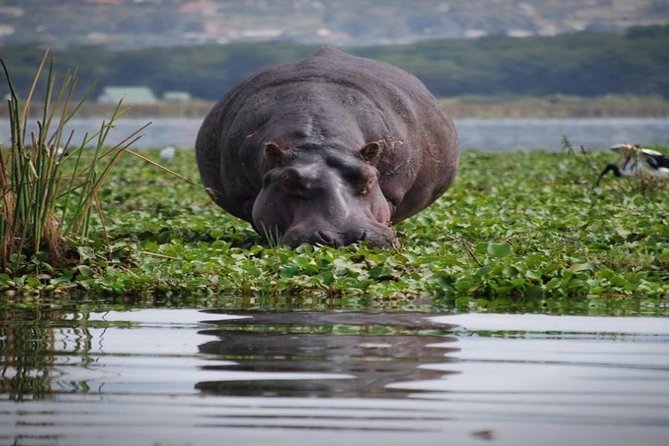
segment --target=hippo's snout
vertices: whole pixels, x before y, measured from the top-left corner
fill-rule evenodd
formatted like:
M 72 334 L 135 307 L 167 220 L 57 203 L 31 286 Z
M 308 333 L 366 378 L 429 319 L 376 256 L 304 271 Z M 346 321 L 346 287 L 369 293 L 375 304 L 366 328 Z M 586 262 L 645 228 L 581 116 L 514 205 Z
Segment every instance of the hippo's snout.
M 347 245 L 362 242 L 374 247 L 387 248 L 393 248 L 398 244 L 394 233 L 391 228 L 382 226 L 371 228 L 355 228 L 342 231 L 337 231 L 333 229 L 322 229 L 306 228 L 301 225 L 290 229 L 282 237 L 282 243 L 294 248 L 304 243 L 331 246 L 336 248 Z

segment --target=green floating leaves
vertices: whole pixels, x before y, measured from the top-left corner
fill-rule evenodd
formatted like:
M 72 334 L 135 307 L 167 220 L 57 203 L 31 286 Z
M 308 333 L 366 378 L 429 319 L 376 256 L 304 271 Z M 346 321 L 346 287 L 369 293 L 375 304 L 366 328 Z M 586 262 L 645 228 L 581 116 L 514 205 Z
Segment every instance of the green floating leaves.
M 86 295 L 140 295 L 171 296 L 186 300 L 198 296 L 216 296 L 221 306 L 243 301 L 250 305 L 271 307 L 300 300 L 302 308 L 391 309 L 426 308 L 490 311 L 510 311 L 516 301 L 539 311 L 561 302 L 627 299 L 631 302 L 643 302 L 669 295 L 669 191 L 659 187 L 654 195 L 639 195 L 623 180 L 608 177 L 595 192 L 591 167 L 574 156 L 547 152 L 491 153 L 463 151 L 458 181 L 444 196 L 426 210 L 396 226 L 401 247 L 393 250 L 371 248 L 362 244 L 337 249 L 304 244 L 293 250 L 283 246 L 269 246 L 247 223 L 228 215 L 212 203 L 207 194 L 146 164 L 123 158 L 100 192 L 106 203 L 105 232 L 95 215 L 91 221 L 91 240 L 74 242 L 77 264 L 63 268 L 53 267 L 43 253 L 32 256 L 14 255 L 25 268 L 7 271 L 0 278 L 1 290 L 29 292 L 86 291 Z M 193 152 L 179 150 L 169 167 L 180 175 L 195 181 L 199 178 Z M 591 161 L 596 167 L 613 161 L 611 153 L 592 153 Z M 157 158 L 158 150 L 148 150 L 145 156 Z
M 368 273 L 370 278 L 381 280 L 385 280 L 392 279 L 394 274 L 394 270 L 388 267 L 384 266 L 377 266 L 370 269 Z
M 487 252 L 491 257 L 496 258 L 500 258 L 509 256 L 512 252 L 512 248 L 510 244 L 506 243 L 498 243 L 490 242 L 487 247 Z

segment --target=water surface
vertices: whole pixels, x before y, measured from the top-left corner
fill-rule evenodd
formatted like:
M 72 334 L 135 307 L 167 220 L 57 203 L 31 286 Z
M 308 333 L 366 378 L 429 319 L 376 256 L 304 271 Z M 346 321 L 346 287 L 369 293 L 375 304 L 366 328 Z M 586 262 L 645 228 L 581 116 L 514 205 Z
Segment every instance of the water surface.
M 588 149 L 597 150 L 605 149 L 617 143 L 636 143 L 644 145 L 657 144 L 669 147 L 669 119 L 655 118 L 585 118 L 563 119 L 495 119 L 463 118 L 455 121 L 461 142 L 461 147 L 488 151 L 541 150 L 556 151 L 561 150 L 562 135 L 567 136 L 574 147 L 582 145 Z M 119 119 L 107 142 L 116 143 L 147 123 L 152 123 L 143 133 L 143 137 L 132 146 L 136 148 L 150 148 L 172 146 L 193 149 L 198 129 L 203 119 L 171 118 L 148 118 L 144 119 Z M 71 129 L 76 129 L 78 137 L 73 140 L 79 142 L 86 132 L 92 133 L 98 130 L 102 120 L 97 118 L 71 120 Z M 7 144 L 9 132 L 8 122 L 0 121 L 0 143 Z
M 31 445 L 88 445 L 92 444 L 175 445 L 220 444 L 251 445 L 368 445 L 520 444 L 665 445 L 669 427 L 669 318 L 468 314 L 449 316 L 426 313 L 282 312 L 201 312 L 193 310 L 145 310 L 121 312 L 14 311 L 0 312 L 2 367 L 0 394 L 0 444 Z

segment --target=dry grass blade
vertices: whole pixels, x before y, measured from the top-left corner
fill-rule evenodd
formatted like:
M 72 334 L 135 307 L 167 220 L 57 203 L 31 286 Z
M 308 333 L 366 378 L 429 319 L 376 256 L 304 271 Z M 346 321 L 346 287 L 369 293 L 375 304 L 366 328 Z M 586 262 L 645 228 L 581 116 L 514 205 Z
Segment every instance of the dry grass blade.
M 126 152 L 134 156 L 139 158 L 144 161 L 177 178 L 183 181 L 200 189 L 204 189 L 207 193 L 211 193 L 206 188 L 199 184 L 169 169 L 162 165 L 139 153 L 135 151 L 131 150 L 126 150 Z

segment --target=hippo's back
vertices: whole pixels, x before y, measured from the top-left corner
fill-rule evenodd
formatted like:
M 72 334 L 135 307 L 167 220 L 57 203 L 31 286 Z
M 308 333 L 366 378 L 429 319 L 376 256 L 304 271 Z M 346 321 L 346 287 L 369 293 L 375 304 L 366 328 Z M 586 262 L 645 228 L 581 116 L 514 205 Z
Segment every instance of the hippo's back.
M 279 65 L 260 72 L 244 81 L 225 98 L 232 103 L 239 101 L 262 89 L 299 83 L 314 82 L 337 84 L 363 92 L 370 97 L 380 98 L 392 98 L 403 94 L 408 94 L 415 99 L 431 100 L 432 96 L 417 78 L 393 65 L 383 62 L 351 55 L 332 48 L 325 48 L 300 61 Z

